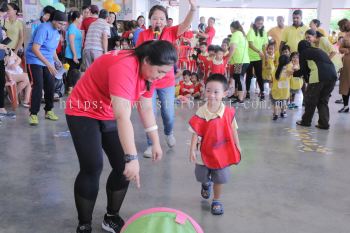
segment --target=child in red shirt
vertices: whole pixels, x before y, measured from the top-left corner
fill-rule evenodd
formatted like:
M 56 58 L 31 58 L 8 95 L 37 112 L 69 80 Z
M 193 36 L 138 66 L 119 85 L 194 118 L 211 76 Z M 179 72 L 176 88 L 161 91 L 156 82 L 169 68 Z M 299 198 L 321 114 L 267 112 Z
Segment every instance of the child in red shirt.
M 217 46 L 215 50 L 215 56 L 213 60 L 209 62 L 208 73 L 209 75 L 212 74 L 218 73 L 219 74 L 225 75 L 226 71 L 227 61 L 228 60 L 224 58 L 224 51 L 221 47 Z
M 222 100 L 227 94 L 228 83 L 226 77 L 220 74 L 213 74 L 208 79 L 205 88 L 205 95 L 207 102 L 199 108 L 195 115 L 189 121 L 192 137 L 190 151 L 190 160 L 196 163 L 195 172 L 196 178 L 198 182 L 202 183 L 202 187 L 201 194 L 203 198 L 208 199 L 210 198 L 212 182 L 214 185 L 214 196 L 211 207 L 211 213 L 215 215 L 220 215 L 224 213 L 223 205 L 220 201 L 220 197 L 222 192 L 222 185 L 228 182 L 231 165 L 239 163 L 241 158 L 241 152 L 239 140 L 237 132 L 238 127 L 235 118 L 235 109 L 225 106 Z
M 207 51 L 207 43 L 205 42 L 201 42 L 199 47 L 200 51 L 200 54 L 198 54 L 197 63 L 199 69 L 198 72 L 200 78 L 202 79 L 204 76 L 204 64 L 207 59 L 208 55 L 209 55 Z
M 178 99 L 179 100 L 183 103 L 187 103 L 191 98 L 194 91 L 194 86 L 192 82 L 191 81 L 191 72 L 188 70 L 184 70 L 183 73 L 183 80 L 179 82 L 180 87 Z
M 192 97 L 195 99 L 200 99 L 202 97 L 203 91 L 203 87 L 201 83 L 200 82 L 199 77 L 197 73 L 193 72 L 191 75 L 191 81 L 193 84 L 194 88 L 194 92 L 192 93 Z
M 212 45 L 211 44 L 208 48 L 208 57 L 207 55 L 206 60 L 203 61 L 204 71 L 204 82 L 205 84 L 207 77 L 208 79 L 209 74 L 209 70 L 211 61 L 213 60 L 216 54 L 215 52 L 216 46 Z

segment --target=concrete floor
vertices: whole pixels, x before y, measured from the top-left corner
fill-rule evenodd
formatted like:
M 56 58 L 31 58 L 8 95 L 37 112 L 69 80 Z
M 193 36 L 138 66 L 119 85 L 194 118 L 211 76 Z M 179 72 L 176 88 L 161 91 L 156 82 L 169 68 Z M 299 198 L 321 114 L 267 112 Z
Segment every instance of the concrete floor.
M 313 127 L 309 128 L 296 127 L 295 122 L 301 115 L 301 109 L 288 112 L 288 118 L 272 122 L 270 109 L 258 108 L 253 103 L 237 109 L 237 118 L 243 154 L 241 164 L 232 168 L 232 180 L 225 186 L 223 199 L 225 214 L 219 217 L 212 216 L 209 211 L 210 203 L 200 198 L 200 185 L 196 182 L 193 172 L 193 164 L 188 163 L 188 147 L 190 136 L 187 130 L 188 120 L 196 110 L 185 108 L 176 110 L 175 134 L 178 142 L 175 148 L 170 150 L 162 139 L 162 144 L 165 154 L 164 159 L 156 165 L 148 159 L 141 158 L 141 168 L 142 186 L 139 191 L 132 185 L 120 213 L 126 219 L 140 210 L 152 207 L 163 206 L 179 209 L 194 217 L 207 233 L 350 233 L 350 177 L 349 172 L 350 160 L 348 147 L 350 127 L 349 114 L 338 114 L 337 110 L 342 106 L 334 104 L 335 97 L 340 97 L 335 91 L 331 101 L 331 129 L 327 131 L 319 130 Z M 73 195 L 73 185 L 78 169 L 78 163 L 74 148 L 70 137 L 57 137 L 53 135 L 67 130 L 62 109 L 56 103 L 56 112 L 62 118 L 57 122 L 45 121 L 41 114 L 39 127 L 30 127 L 27 123 L 27 109 L 19 108 L 16 120 L 4 119 L 0 127 L 0 159 L 0 233 L 74 233 L 77 221 Z M 103 232 L 100 226 L 106 206 L 105 185 L 110 168 L 106 159 L 104 169 L 100 182 L 100 191 L 94 212 L 93 232 Z M 134 113 L 137 146 L 141 154 L 146 146 L 143 129 Z

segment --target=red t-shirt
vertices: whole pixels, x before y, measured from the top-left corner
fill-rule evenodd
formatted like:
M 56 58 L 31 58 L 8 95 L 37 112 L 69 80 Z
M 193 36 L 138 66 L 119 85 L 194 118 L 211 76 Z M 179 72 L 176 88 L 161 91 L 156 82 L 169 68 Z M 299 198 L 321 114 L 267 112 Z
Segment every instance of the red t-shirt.
M 81 30 L 85 31 L 85 35 L 86 35 L 90 25 L 92 25 L 90 24 L 94 22 L 98 19 L 95 17 L 87 17 L 89 18 L 85 18 L 82 23 L 81 28 Z
M 141 28 L 145 30 L 146 30 L 146 29 L 145 25 L 142 25 Z
M 211 45 L 213 39 L 215 35 L 215 31 L 214 27 L 207 27 L 205 31 L 206 35 L 207 33 L 209 37 L 206 39 L 206 42 L 208 46 Z
M 192 94 L 200 93 L 202 86 L 202 84 L 198 82 L 197 84 L 194 84 L 194 93 Z
M 133 103 L 143 96 L 147 98 L 152 98 L 152 91 L 146 91 L 146 81 L 140 76 L 139 72 L 140 64 L 137 57 L 131 53 L 132 51 L 123 50 L 110 52 L 102 56 L 95 60 L 78 82 L 66 102 L 66 106 L 65 113 L 68 115 L 89 117 L 100 120 L 111 120 L 115 119 L 114 113 L 112 108 L 110 95 L 117 96 L 129 100 Z
M 183 81 L 180 81 L 179 86 L 180 84 L 180 87 L 179 94 L 183 96 L 190 94 L 192 93 L 189 91 L 188 90 L 193 89 L 194 89 L 194 86 L 192 82 L 189 83 L 191 84 L 187 84 Z M 183 89 L 188 89 L 186 90 Z
M 214 64 L 213 60 L 209 61 L 209 68 L 208 68 L 211 74 L 217 73 L 220 74 L 225 75 L 226 70 L 227 62 L 224 58 L 222 64 Z
M 125 31 L 124 33 L 123 31 L 122 38 L 130 39 L 129 38 L 129 34 L 130 36 L 131 31 Z
M 173 86 L 175 86 L 175 78 L 174 69 L 171 69 L 165 76 L 165 77 L 159 80 L 153 82 L 153 86 L 158 89 L 165 88 Z M 171 27 L 165 27 L 162 32 L 158 39 L 160 40 L 164 40 L 168 41 L 173 44 L 175 43 L 178 38 L 177 34 L 179 26 L 175 26 Z M 137 47 L 145 41 L 154 40 L 154 33 L 152 29 L 146 29 L 140 33 L 137 41 L 136 46 Z

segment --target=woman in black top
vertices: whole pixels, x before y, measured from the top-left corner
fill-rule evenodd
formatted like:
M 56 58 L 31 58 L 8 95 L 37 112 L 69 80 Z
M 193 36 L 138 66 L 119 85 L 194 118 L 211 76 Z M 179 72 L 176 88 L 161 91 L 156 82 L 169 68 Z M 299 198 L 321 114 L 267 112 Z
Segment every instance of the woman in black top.
M 328 104 L 330 95 L 334 88 L 337 77 L 336 71 L 334 65 L 325 52 L 317 48 L 313 48 L 309 42 L 305 40 L 299 41 L 298 47 L 300 66 L 300 70 L 293 73 L 293 76 L 299 77 L 303 76 L 308 85 L 304 98 L 305 104 L 305 111 L 301 120 L 296 123 L 302 126 L 310 126 L 316 107 L 317 107 L 319 115 L 318 124 L 315 126 L 321 129 L 329 129 L 329 111 Z
M 111 12 L 109 12 L 109 15 L 108 22 L 110 25 L 110 29 L 111 33 L 109 34 L 111 35 L 109 39 L 108 37 L 108 51 L 115 50 L 116 42 L 121 38 L 118 35 L 118 31 L 116 25 L 116 17 L 115 13 Z

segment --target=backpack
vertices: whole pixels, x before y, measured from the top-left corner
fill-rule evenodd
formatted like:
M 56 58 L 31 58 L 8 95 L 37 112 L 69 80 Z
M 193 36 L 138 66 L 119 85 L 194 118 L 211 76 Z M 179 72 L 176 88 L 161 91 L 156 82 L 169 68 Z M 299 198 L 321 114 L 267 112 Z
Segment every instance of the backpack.
M 137 213 L 128 220 L 125 224 L 120 233 L 184 233 L 204 233 L 204 232 L 197 222 L 192 218 L 186 214 L 178 210 L 167 208 L 162 207 L 158 208 L 153 208 L 141 211 Z

